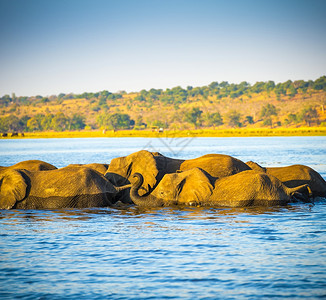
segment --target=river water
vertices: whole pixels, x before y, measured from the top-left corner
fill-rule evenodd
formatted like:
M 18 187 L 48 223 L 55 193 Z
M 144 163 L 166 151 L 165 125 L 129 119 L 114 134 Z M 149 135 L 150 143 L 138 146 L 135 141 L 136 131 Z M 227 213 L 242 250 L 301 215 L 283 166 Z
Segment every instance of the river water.
M 136 207 L 51 210 L 22 210 L 0 211 L 0 299 L 271 299 L 318 299 L 326 297 L 326 199 L 320 199 L 313 204 L 293 204 L 286 207 L 264 209 L 198 208 L 176 209 L 168 208 L 141 210 Z M 60 167 L 73 163 L 109 162 L 114 157 L 123 156 L 142 149 L 158 151 L 167 156 L 179 158 L 193 158 L 210 153 L 221 153 L 231 155 L 244 161 L 253 160 L 264 166 L 282 166 L 299 163 L 311 166 L 326 179 L 326 137 L 192 138 L 175 139 L 115 138 L 72 139 L 46 139 L 0 140 L 0 165 L 7 166 L 28 159 L 40 159 Z

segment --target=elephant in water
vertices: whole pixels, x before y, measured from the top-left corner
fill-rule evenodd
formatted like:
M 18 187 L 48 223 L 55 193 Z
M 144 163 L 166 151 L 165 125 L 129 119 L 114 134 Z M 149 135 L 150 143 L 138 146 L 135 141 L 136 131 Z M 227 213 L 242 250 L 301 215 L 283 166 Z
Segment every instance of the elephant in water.
M 56 167 L 46 162 L 39 160 L 26 160 L 13 165 L 8 167 L 4 167 L 0 166 L 0 174 L 5 171 L 8 170 L 12 170 L 23 169 L 31 171 L 36 171 L 53 170 L 57 169 Z
M 116 187 L 102 175 L 96 171 L 86 167 L 67 167 L 59 169 L 46 171 L 36 171 L 32 172 L 24 169 L 16 170 L 7 170 L 0 175 L 0 209 L 12 209 L 10 208 L 24 209 L 86 208 L 91 207 L 105 207 L 111 205 L 113 196 L 122 190 L 130 187 L 131 185 Z
M 109 166 L 108 164 L 96 163 L 91 163 L 87 164 L 70 164 L 66 167 L 75 167 L 73 166 L 82 167 L 87 167 L 97 171 L 100 173 L 104 175 L 106 173 Z
M 283 167 L 278 167 L 264 168 L 254 162 L 250 161 L 246 163 L 251 169 L 258 171 L 264 172 L 277 178 L 281 181 L 288 187 L 296 187 L 304 184 L 308 184 L 311 189 L 313 196 L 314 197 L 318 196 L 322 197 L 326 197 L 326 182 L 318 172 L 307 166 L 303 165 L 294 165 Z
M 139 190 L 139 194 L 143 195 L 152 191 L 164 176 L 166 174 L 174 173 L 178 171 L 186 171 L 198 167 L 202 169 L 212 176 L 218 178 L 232 175 L 250 169 L 244 162 L 230 156 L 221 154 L 210 154 L 202 156 L 198 158 L 187 160 L 169 158 L 164 156 L 157 152 L 153 153 L 145 150 L 141 150 L 124 157 L 113 158 L 105 175 L 112 183 L 118 186 L 132 182 L 132 174 L 137 173 L 141 173 L 143 177 L 143 182 Z M 130 200 L 129 194 L 125 193 L 123 201 Z
M 221 178 L 216 180 L 204 171 L 199 168 L 195 168 L 181 173 L 166 174 L 154 190 L 149 195 L 143 196 L 139 195 L 138 190 L 142 184 L 143 176 L 138 173 L 133 175 L 136 179 L 130 191 L 130 196 L 132 200 L 136 205 L 144 207 L 151 207 L 176 205 L 215 206 L 242 207 L 253 206 L 262 206 L 285 205 L 292 201 L 297 197 L 301 200 L 308 201 L 310 191 L 308 185 L 304 185 L 294 188 L 287 188 L 281 181 L 274 177 L 265 173 L 258 172 L 251 170 L 244 171 L 230 176 Z

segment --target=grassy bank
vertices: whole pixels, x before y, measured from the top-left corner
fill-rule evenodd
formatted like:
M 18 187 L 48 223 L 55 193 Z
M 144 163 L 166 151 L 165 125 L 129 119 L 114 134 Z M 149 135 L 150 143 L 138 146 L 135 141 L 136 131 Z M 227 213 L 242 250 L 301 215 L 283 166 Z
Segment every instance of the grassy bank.
M 100 130 L 94 131 L 46 132 L 41 132 L 25 133 L 24 136 L 12 137 L 11 138 L 10 133 L 8 137 L 1 137 L 2 139 L 9 138 L 7 139 L 28 138 L 78 138 L 101 137 L 145 137 L 149 138 L 168 137 L 174 138 L 181 137 L 243 137 L 266 136 L 326 136 L 326 127 L 302 127 L 298 128 L 280 128 L 270 129 L 266 128 L 234 129 L 222 129 L 218 130 L 208 129 L 184 130 L 167 130 L 163 133 L 153 132 L 150 130 L 130 130 L 108 131 L 104 133 Z

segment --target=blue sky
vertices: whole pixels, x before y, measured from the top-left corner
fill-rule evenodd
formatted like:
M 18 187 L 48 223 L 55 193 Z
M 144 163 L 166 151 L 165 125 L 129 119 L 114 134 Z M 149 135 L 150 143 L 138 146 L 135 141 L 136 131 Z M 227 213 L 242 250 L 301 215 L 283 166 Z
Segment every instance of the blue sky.
M 183 87 L 207 85 L 213 81 L 227 81 L 231 83 L 264 81 L 271 80 L 282 82 L 287 80 L 310 79 L 314 80 L 326 73 L 326 0 L 277 0 L 273 1 L 255 0 L 197 0 L 114 0 L 0 0 L 0 96 L 14 93 L 18 96 L 49 95 L 64 93 L 74 93 L 93 92 L 104 90 L 115 92 L 122 90 L 129 92 L 153 88 L 170 88 L 179 85 Z

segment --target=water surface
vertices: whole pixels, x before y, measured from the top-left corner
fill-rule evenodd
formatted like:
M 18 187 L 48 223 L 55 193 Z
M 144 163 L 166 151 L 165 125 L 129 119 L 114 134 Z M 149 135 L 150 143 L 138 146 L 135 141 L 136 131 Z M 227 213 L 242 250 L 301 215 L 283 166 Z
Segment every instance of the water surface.
M 0 299 L 240 299 L 318 299 L 326 297 L 326 200 L 321 198 L 314 204 L 295 204 L 285 207 L 264 209 L 252 208 L 242 209 L 194 208 L 180 209 L 170 208 L 141 210 L 136 207 L 50 210 L 22 210 L 0 211 Z M 61 167 L 71 163 L 109 162 L 114 157 L 125 155 L 143 149 L 158 151 L 167 156 L 182 158 L 193 158 L 209 153 L 222 153 L 232 155 L 244 161 L 253 160 L 265 166 L 281 166 L 299 163 L 309 165 L 326 177 L 326 138 L 322 137 L 223 138 L 169 139 L 120 138 L 13 140 L 0 140 L 0 165 L 7 166 L 26 159 L 40 159 Z

